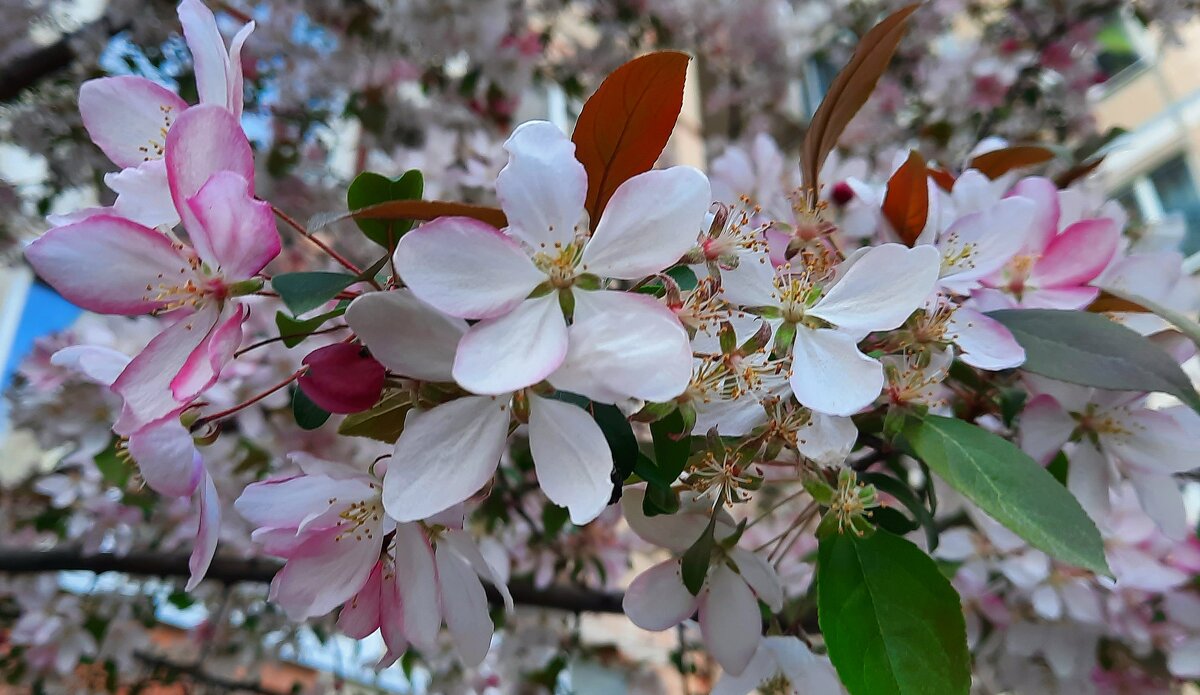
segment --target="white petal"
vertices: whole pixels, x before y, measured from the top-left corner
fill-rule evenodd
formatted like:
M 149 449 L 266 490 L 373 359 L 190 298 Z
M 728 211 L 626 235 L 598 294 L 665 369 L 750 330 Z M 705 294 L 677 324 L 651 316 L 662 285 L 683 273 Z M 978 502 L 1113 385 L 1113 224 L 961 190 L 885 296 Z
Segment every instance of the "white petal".
M 217 26 L 214 14 L 200 0 L 184 0 L 179 4 L 178 12 L 187 45 L 192 54 L 197 90 L 201 103 L 213 103 L 226 108 L 228 97 L 228 59 L 225 44 Z
M 715 427 L 721 435 L 738 437 L 747 435 L 750 431 L 768 421 L 768 416 L 761 403 L 754 395 L 747 395 L 735 400 L 716 398 L 709 401 L 694 401 L 696 416 L 694 432 L 707 432 Z
M 722 673 L 711 690 L 710 695 L 749 695 L 756 692 L 760 685 L 776 677 L 779 673 L 779 668 L 773 653 L 767 649 L 767 639 L 762 640 L 751 661 L 741 674 L 735 676 L 727 672 Z
M 802 641 L 794 637 L 773 636 L 764 638 L 763 645 L 774 655 L 779 668 L 795 687 L 802 688 L 803 695 L 842 695 L 843 691 L 835 670 L 828 657 L 814 655 Z
M 672 312 L 652 297 L 620 291 L 576 291 L 574 322 L 569 330 L 569 347 L 566 357 L 557 371 L 549 376 L 556 388 L 581 394 L 601 402 L 614 403 L 623 398 L 632 398 L 663 403 L 679 395 L 686 389 L 691 377 L 692 355 L 687 333 Z
M 845 462 L 858 437 L 858 429 L 849 417 L 833 416 L 814 411 L 805 425 L 797 431 L 797 449 L 801 455 L 825 467 L 838 466 Z
M 742 578 L 750 587 L 759 599 L 764 602 L 773 613 L 782 610 L 783 598 L 783 590 L 780 578 L 773 567 L 766 560 L 756 553 L 740 548 L 735 547 L 730 552 L 730 557 L 735 563 Z
M 443 217 L 424 224 L 405 235 L 397 245 L 394 258 L 398 274 L 420 299 L 449 315 L 464 318 L 482 318 L 503 316 L 520 304 L 536 286 L 547 279 L 515 241 L 485 223 L 463 217 Z
M 568 351 L 568 331 L 557 294 L 552 293 L 538 298 L 525 300 L 507 315 L 483 320 L 468 329 L 460 341 L 452 369 L 452 375 L 459 385 L 473 393 L 494 395 L 512 392 L 543 380 L 561 365 Z
M 1190 533 L 1183 496 L 1178 484 L 1172 477 L 1166 476 L 1140 473 L 1128 476 L 1136 492 L 1142 508 L 1155 522 L 1168 538 L 1179 541 L 1186 539 Z
M 419 525 L 414 523 L 403 523 L 396 526 L 395 545 L 395 579 L 401 599 L 404 631 L 408 639 L 421 650 L 435 650 L 442 619 L 438 598 L 438 586 L 434 553 Z
M 123 217 L 152 228 L 164 225 L 172 227 L 179 223 L 180 218 L 171 197 L 167 176 L 165 159 L 152 159 L 136 167 L 127 168 L 119 172 L 104 175 L 104 183 L 119 196 L 113 206 L 114 211 Z
M 706 592 L 700 602 L 699 617 L 703 638 L 709 652 L 722 668 L 735 675 L 742 673 L 750 662 L 761 640 L 762 621 L 758 603 L 749 587 L 739 576 L 726 566 L 722 564 L 713 569 L 709 577 Z
M 543 398 L 530 394 L 529 443 L 539 485 L 551 502 L 568 508 L 572 523 L 582 525 L 591 521 L 606 507 L 612 495 L 613 483 L 611 478 L 613 467 L 612 454 L 601 430 L 589 414 L 577 406 L 560 401 Z
M 489 651 L 494 627 L 489 615 L 486 594 L 478 577 L 465 560 L 448 548 L 439 546 L 435 553 L 436 564 L 441 593 L 443 614 L 460 656 L 466 666 L 471 667 L 481 663 Z
M 944 283 L 954 291 L 965 292 L 978 286 L 978 280 L 997 272 L 1021 249 L 1032 232 L 1036 207 L 1032 200 L 1020 197 L 1008 197 L 980 211 L 961 217 L 939 237 L 937 244 L 943 255 L 941 275 Z
M 1057 620 L 1062 616 L 1063 610 L 1061 599 L 1055 588 L 1046 583 L 1035 588 L 1031 595 L 1031 603 L 1036 613 L 1041 617 L 1047 620 Z
M 458 342 L 467 329 L 467 324 L 464 320 L 446 316 L 420 300 L 410 290 L 403 289 L 389 292 L 373 292 L 358 297 L 350 305 L 345 313 L 346 320 L 355 333 L 370 350 L 373 357 L 389 369 L 401 375 L 422 380 L 443 382 L 452 380 L 451 371 Z
M 557 126 L 545 121 L 530 121 L 517 126 L 503 146 L 509 154 L 508 162 L 496 178 L 497 195 L 509 221 L 508 233 L 524 241 L 537 251 L 550 250 L 557 245 L 566 245 L 574 239 L 584 210 L 587 191 L 587 173 L 575 157 L 575 146 Z
M 618 187 L 608 202 L 592 237 L 585 246 L 580 270 L 606 277 L 632 280 L 656 273 L 676 263 L 684 253 L 695 246 L 711 201 L 708 179 L 699 171 L 691 167 L 677 166 L 662 170 L 652 170 L 630 178 Z
M 698 539 L 707 525 L 709 519 L 702 509 L 683 509 L 675 514 L 646 517 L 643 511 L 645 488 L 641 486 L 625 488 L 622 494 L 621 503 L 622 512 L 631 530 L 643 540 L 681 554 Z
M 1070 491 L 1093 520 L 1100 524 L 1104 523 L 1109 514 L 1110 506 L 1110 465 L 1106 457 L 1089 442 L 1083 441 L 1070 450 L 1067 486 Z
M 389 516 L 401 522 L 421 520 L 465 500 L 480 489 L 492 477 L 504 448 L 509 424 L 508 399 L 483 396 L 463 398 L 440 405 L 427 412 L 410 412 L 384 478 L 384 506 Z
M 631 583 L 623 596 L 623 609 L 631 622 L 645 630 L 662 631 L 673 627 L 689 617 L 696 611 L 697 598 L 691 594 L 683 583 L 680 562 L 673 559 L 655 565 L 638 575 Z
M 1050 395 L 1039 395 L 1032 398 L 1026 405 L 1019 418 L 1018 442 L 1022 450 L 1043 465 L 1047 465 L 1069 440 L 1077 424 L 1072 416 Z
M 162 495 L 183 497 L 191 495 L 200 481 L 204 470 L 190 432 L 174 417 L 169 417 L 141 428 L 129 436 L 128 452 L 137 464 L 142 475 L 148 485 Z
M 1169 412 L 1142 409 L 1125 415 L 1119 423 L 1130 433 L 1123 436 L 1117 435 L 1104 437 L 1104 446 L 1109 449 L 1125 464 L 1148 472 L 1162 474 L 1189 471 L 1196 466 L 1196 445 L 1200 437 L 1200 420 L 1195 416 L 1175 417 Z
M 793 370 L 790 383 L 798 401 L 803 405 L 814 410 L 833 415 L 849 416 L 872 403 L 882 390 L 885 381 L 882 364 L 859 351 L 853 338 L 834 330 L 798 327 L 794 345 Z
M 129 363 L 130 356 L 108 347 L 95 345 L 73 345 L 56 351 L 51 357 L 51 364 L 69 369 L 100 385 L 110 386 Z
M 1200 678 L 1200 636 L 1193 636 L 1170 648 L 1167 666 L 1171 673 L 1177 677 L 1191 679 Z
M 744 307 L 779 306 L 780 300 L 775 285 L 776 270 L 767 253 L 741 255 L 738 265 L 731 269 L 721 269 L 721 295 L 733 305 Z
M 936 250 L 928 246 L 920 246 L 910 249 L 898 244 L 890 243 L 870 248 L 807 313 L 845 329 L 856 331 L 890 330 L 899 326 L 923 303 L 933 290 L 937 278 L 940 256 Z
M 514 609 L 514 601 L 506 585 L 506 577 L 496 570 L 492 563 L 488 561 L 474 541 L 465 531 L 458 529 L 449 529 L 443 533 L 439 542 L 446 545 L 452 549 L 461 557 L 468 562 L 475 573 L 493 585 L 501 595 L 505 603 L 506 610 L 510 612 Z M 504 548 L 499 548 L 507 561 L 507 552 Z
M 199 516 L 197 532 L 193 550 L 189 558 L 189 578 L 184 591 L 192 591 L 205 576 L 215 554 L 220 534 L 221 522 L 221 507 L 219 497 L 211 476 L 206 473 L 203 476 L 203 483 L 199 488 Z
M 966 363 L 977 368 L 993 371 L 1014 368 L 1021 365 L 1025 359 L 1025 352 L 1012 335 L 1002 324 L 976 310 L 965 307 L 960 307 L 954 310 L 947 325 L 947 334 L 962 351 L 961 359 Z

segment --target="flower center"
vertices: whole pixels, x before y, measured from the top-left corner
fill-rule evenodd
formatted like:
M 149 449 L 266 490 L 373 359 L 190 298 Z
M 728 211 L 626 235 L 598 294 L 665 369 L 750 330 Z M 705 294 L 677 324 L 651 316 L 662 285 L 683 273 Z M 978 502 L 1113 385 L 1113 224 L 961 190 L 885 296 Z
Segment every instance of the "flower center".
M 582 245 L 573 243 L 562 246 L 556 243 L 552 250 L 540 251 L 533 258 L 534 264 L 548 276 L 551 286 L 557 289 L 565 289 L 574 285 L 577 275 L 577 266 L 582 256 Z

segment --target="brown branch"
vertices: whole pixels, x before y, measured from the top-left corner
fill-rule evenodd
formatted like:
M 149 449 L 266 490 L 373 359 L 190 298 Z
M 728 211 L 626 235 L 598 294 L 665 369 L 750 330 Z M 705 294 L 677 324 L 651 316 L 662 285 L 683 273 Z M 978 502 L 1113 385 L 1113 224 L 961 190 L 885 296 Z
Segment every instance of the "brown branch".
M 0 574 L 14 574 L 77 570 L 99 573 L 110 572 L 161 577 L 186 577 L 190 574 L 187 555 L 134 552 L 121 556 L 109 554 L 86 555 L 79 550 L 70 548 L 41 551 L 0 547 Z M 553 585 L 540 588 L 527 581 L 514 581 L 508 585 L 515 603 L 527 606 L 573 612 L 622 613 L 623 594 L 565 585 Z M 227 584 L 240 582 L 269 583 L 282 564 L 274 560 L 215 557 L 205 578 Z M 500 604 L 502 599 L 495 587 L 484 582 L 489 601 Z
M 208 673 L 198 664 L 191 665 L 178 663 L 152 653 L 137 651 L 134 655 L 141 662 L 151 668 L 151 678 L 158 672 L 165 672 L 172 675 L 182 675 L 194 682 L 213 687 L 222 691 L 252 693 L 256 695 L 284 695 L 279 692 L 265 688 L 254 682 L 245 682 L 228 679 Z

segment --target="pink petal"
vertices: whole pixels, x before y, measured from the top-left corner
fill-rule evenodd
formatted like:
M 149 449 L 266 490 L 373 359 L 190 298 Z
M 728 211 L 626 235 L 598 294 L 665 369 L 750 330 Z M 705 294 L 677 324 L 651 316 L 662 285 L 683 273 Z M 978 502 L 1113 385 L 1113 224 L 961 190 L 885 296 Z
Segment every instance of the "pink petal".
M 442 617 L 439 601 L 437 575 L 433 550 L 420 526 L 414 523 L 397 524 L 395 540 L 396 550 L 395 583 L 401 599 L 404 630 L 408 639 L 421 650 L 430 650 L 436 648 Z
M 301 362 L 309 368 L 298 380 L 299 388 L 320 407 L 332 413 L 354 413 L 369 409 L 378 401 L 384 385 L 386 370 L 381 364 L 371 357 L 364 347 L 348 343 L 338 343 L 320 348 L 308 354 Z
M 190 433 L 176 417 L 168 417 L 159 422 L 143 427 L 129 436 L 128 445 L 129 454 L 137 464 L 142 476 L 150 487 L 160 494 L 175 497 L 185 497 L 192 494 L 200 481 L 204 471 L 202 461 Z
M 379 559 L 383 537 L 377 533 L 359 540 L 352 534 L 343 534 L 336 528 L 310 537 L 276 575 L 271 585 L 269 598 L 283 608 L 291 620 L 301 620 L 326 614 L 352 597 L 363 587 Z
M 1085 284 L 1096 278 L 1110 262 L 1117 248 L 1120 231 L 1112 220 L 1105 218 L 1084 220 L 1072 224 L 1050 242 L 1042 256 L 1033 267 L 1030 277 L 1031 284 L 1043 288 L 1054 288 Z
M 613 492 L 612 472 L 613 464 L 612 454 L 600 428 L 589 414 L 575 405 L 530 395 L 529 442 L 539 486 L 550 501 L 568 508 L 572 523 L 583 525 L 595 519 L 608 504 Z
M 218 29 L 215 17 L 211 10 L 200 0 L 183 0 L 178 7 L 179 18 L 187 45 L 192 54 L 193 67 L 199 99 L 202 104 L 214 104 L 226 108 L 228 97 L 228 74 L 229 62 L 224 41 Z
M 358 337 L 371 351 L 372 356 L 389 369 L 403 376 L 426 381 L 444 382 L 452 380 L 451 370 L 457 345 L 468 327 L 466 321 L 444 315 L 418 299 L 411 290 L 402 289 L 386 292 L 372 292 L 356 298 L 346 311 L 345 318 Z
M 338 480 L 322 475 L 303 475 L 295 477 L 257 482 L 247 485 L 234 504 L 234 509 L 254 527 L 289 529 L 295 534 L 309 528 L 329 528 L 341 520 L 336 514 L 354 502 L 370 498 L 379 493 L 368 478 L 360 477 Z
M 500 172 L 496 181 L 497 195 L 509 221 L 508 233 L 524 241 L 536 251 L 550 252 L 573 241 L 580 227 L 587 191 L 587 174 L 575 156 L 575 146 L 556 125 L 545 121 L 528 121 L 517 127 L 503 146 L 509 154 L 508 163 Z
M 203 232 L 197 234 L 200 224 L 187 201 L 198 193 L 214 174 L 221 171 L 229 171 L 239 175 L 248 182 L 252 191 L 254 182 L 254 163 L 252 150 L 238 120 L 222 106 L 203 104 L 188 109 L 168 132 L 165 155 L 168 180 L 173 201 L 188 232 L 198 237 L 192 240 L 202 258 L 218 260 L 211 247 L 205 246 Z
M 961 307 L 954 311 L 947 325 L 948 334 L 961 351 L 961 358 L 965 363 L 978 368 L 993 371 L 1014 368 L 1021 365 L 1025 359 L 1025 351 L 1002 324 L 973 309 Z
M 244 79 L 241 53 L 244 44 L 256 27 L 255 22 L 251 21 L 244 25 L 236 34 L 230 44 L 228 62 L 228 90 L 227 107 L 236 118 L 241 118 L 244 106 Z
M 943 255 L 942 284 L 954 292 L 964 293 L 979 286 L 980 281 L 1002 269 L 1025 244 L 1032 227 L 1036 208 L 1032 201 L 1019 197 L 1008 197 L 980 211 L 961 217 L 939 236 L 937 244 Z
M 445 546 L 439 545 L 435 553 L 435 559 L 442 600 L 442 608 L 446 624 L 464 665 L 472 667 L 481 663 L 489 651 L 494 627 L 489 614 L 486 594 L 479 579 L 467 562 Z
M 569 349 L 561 367 L 550 376 L 550 381 L 559 389 L 575 392 L 601 402 L 612 403 L 631 398 L 664 403 L 679 395 L 686 389 L 691 377 L 692 355 L 686 332 L 672 312 L 652 297 L 628 292 L 602 290 L 598 291 L 577 291 L 574 321 L 569 331 Z
M 1083 309 L 1099 295 L 1100 289 L 1093 287 L 1080 286 L 1078 287 L 1048 288 L 1044 289 L 1038 288 L 1024 292 L 1019 303 L 1020 308 L 1037 308 L 1071 310 Z
M 116 214 L 150 228 L 162 226 L 174 227 L 180 219 L 170 195 L 164 159 L 155 159 L 134 167 L 126 168 L 119 172 L 106 174 L 104 178 L 105 184 L 119 196 L 111 209 Z
M 270 204 L 254 199 L 250 183 L 240 175 L 229 171 L 221 171 L 214 174 L 187 203 L 198 225 L 189 228 L 190 238 L 204 260 L 221 272 L 228 283 L 252 277 L 280 253 L 281 243 Z
M 691 594 L 683 583 L 679 560 L 671 559 L 655 565 L 639 574 L 630 584 L 623 597 L 623 609 L 630 621 L 643 629 L 654 631 L 663 631 L 675 626 L 687 619 L 696 611 L 697 598 Z
M 811 329 L 799 326 L 794 345 L 793 372 L 789 380 L 797 400 L 806 407 L 831 415 L 849 416 L 869 405 L 878 397 L 884 385 L 883 367 L 879 362 L 859 352 L 855 339 L 842 333 L 826 329 Z
M 449 315 L 462 318 L 480 318 L 499 317 L 511 311 L 525 299 L 535 287 L 547 279 L 515 241 L 485 223 L 462 217 L 443 217 L 429 222 L 406 234 L 397 245 L 394 258 L 398 273 L 418 298 Z
M 648 171 L 628 179 L 616 189 L 584 250 L 580 270 L 605 277 L 633 280 L 659 272 L 678 262 L 683 254 L 696 245 L 712 199 L 707 177 L 693 167 L 677 166 L 668 169 Z
M 180 403 L 189 402 L 216 382 L 222 370 L 231 360 L 242 339 L 242 325 L 248 313 L 242 304 L 224 306 L 215 325 L 198 347 L 190 355 L 170 385 L 173 398 Z
M 111 348 L 93 345 L 74 345 L 59 350 L 51 356 L 51 364 L 69 369 L 100 385 L 110 386 L 130 362 L 129 356 Z
M 97 215 L 76 223 L 51 229 L 26 247 L 25 256 L 39 276 L 67 299 L 82 308 L 100 313 L 130 315 L 146 314 L 164 307 L 165 301 L 156 299 L 162 285 L 191 279 L 192 273 L 189 263 L 164 235 L 119 217 L 107 215 Z
M 1026 405 L 1020 416 L 1019 423 L 1019 444 L 1022 450 L 1044 466 L 1048 464 L 1069 440 L 1076 427 L 1076 422 L 1059 404 L 1051 395 L 1039 395 L 1032 398 Z
M 162 157 L 166 143 L 166 136 L 173 123 L 189 106 L 184 100 L 169 90 L 142 77 L 120 76 L 89 80 L 82 85 L 79 96 L 79 107 L 83 122 L 91 138 L 117 166 L 124 168 L 138 166 L 144 162 Z
M 365 584 L 349 601 L 344 604 L 338 618 L 337 626 L 342 633 L 354 639 L 364 639 L 380 627 L 380 615 L 381 611 L 380 598 L 382 582 L 382 562 L 376 562 Z
M 388 515 L 400 522 L 421 520 L 466 500 L 490 480 L 497 467 L 507 439 L 510 416 L 507 398 L 479 396 L 462 398 L 438 406 L 426 412 L 413 412 L 409 414 L 384 478 L 384 505 Z
M 747 584 L 735 573 L 722 563 L 713 569 L 708 580 L 707 590 L 699 603 L 699 620 L 704 641 L 709 652 L 721 667 L 734 676 L 742 673 L 752 658 L 761 640 L 762 620 L 757 601 Z
M 203 485 L 200 489 L 200 510 L 197 536 L 189 562 L 190 577 L 185 587 L 186 592 L 193 590 L 205 576 L 214 556 L 219 539 L 221 523 L 221 509 L 217 491 L 211 477 L 205 472 Z
M 1018 196 L 1032 200 L 1035 206 L 1031 231 L 1021 252 L 1039 254 L 1043 251 L 1058 232 L 1058 228 L 1060 212 L 1058 187 L 1049 179 L 1042 177 L 1028 177 L 1017 182 L 1009 193 L 1010 196 Z
M 556 292 L 541 297 L 524 301 L 510 313 L 500 317 L 482 320 L 466 331 L 459 344 L 452 371 L 454 379 L 464 388 L 473 393 L 495 395 L 511 392 L 542 381 L 560 366 L 568 350 L 568 332 Z

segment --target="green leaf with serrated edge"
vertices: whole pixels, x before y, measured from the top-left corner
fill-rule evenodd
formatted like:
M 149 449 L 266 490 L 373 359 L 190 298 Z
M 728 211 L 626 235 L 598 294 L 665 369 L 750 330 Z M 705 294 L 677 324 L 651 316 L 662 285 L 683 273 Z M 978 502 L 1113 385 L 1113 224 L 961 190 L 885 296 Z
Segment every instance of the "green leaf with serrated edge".
M 914 517 L 914 529 L 919 525 L 926 533 L 927 548 L 929 552 L 936 550 L 939 540 L 937 527 L 931 512 L 920 500 L 914 491 L 900 479 L 878 472 L 859 473 L 858 479 L 861 483 L 873 485 L 880 491 L 892 496 L 904 506 Z M 874 512 L 878 515 L 879 509 Z
M 670 478 L 672 482 L 681 474 L 685 467 L 691 452 L 691 438 L 685 430 L 682 416 L 677 410 L 650 425 L 652 435 L 655 463 L 664 476 Z
M 681 568 L 683 584 L 692 595 L 698 595 L 705 581 L 715 543 L 714 533 L 717 515 L 713 513 L 703 533 L 685 552 L 681 559 Z
M 1048 472 L 1011 442 L 969 423 L 956 419 L 930 415 L 921 420 L 910 418 L 903 436 L 916 456 L 944 481 L 1031 545 L 1066 563 L 1111 576 L 1105 558 L 1103 543 L 1096 526 L 1074 497 Z
M 293 389 L 292 407 L 294 418 L 298 426 L 305 430 L 314 430 L 321 427 L 332 415 L 313 402 L 300 388 Z
M 881 531 L 863 539 L 850 534 L 833 534 L 820 541 L 817 569 L 819 623 L 829 656 L 850 695 L 966 695 L 970 688 L 970 656 L 967 648 L 965 624 L 958 595 L 930 557 L 903 538 Z
M 311 318 L 302 320 L 293 317 L 281 311 L 276 312 L 275 322 L 283 343 L 288 348 L 294 347 L 302 342 L 328 320 L 343 315 L 347 309 L 343 306 Z
M 374 172 L 361 172 L 347 188 L 347 205 L 349 210 L 359 210 L 373 205 L 398 200 L 416 200 L 421 198 L 423 193 L 423 178 L 420 170 L 409 170 L 400 177 L 393 179 Z M 395 220 L 361 219 L 354 219 L 359 228 L 371 241 L 387 249 L 393 249 L 400 238 L 412 228 L 414 220 Z
M 413 406 L 411 394 L 406 391 L 393 391 L 384 395 L 377 404 L 368 410 L 346 416 L 339 425 L 337 433 L 348 436 L 365 437 L 394 444 L 402 432 L 407 415 Z
M 1200 397 L 1177 362 L 1159 346 L 1143 336 L 1100 315 L 1089 312 L 1040 309 L 995 310 L 988 315 L 1005 326 L 1026 352 L 1026 360 L 1021 368 L 1032 373 L 1067 382 L 1109 390 L 1159 392 L 1174 395 L 1200 413 Z
M 318 271 L 310 272 L 287 273 L 274 276 L 272 280 L 272 286 L 286 306 L 297 316 L 321 306 L 334 298 L 342 291 L 359 280 L 356 276 L 343 273 Z

